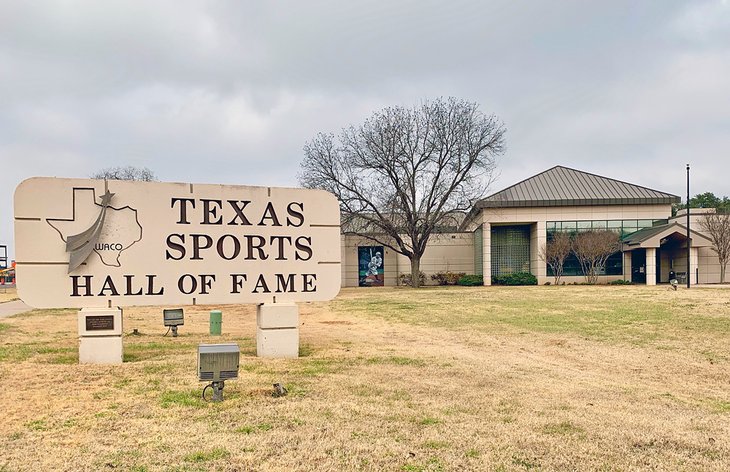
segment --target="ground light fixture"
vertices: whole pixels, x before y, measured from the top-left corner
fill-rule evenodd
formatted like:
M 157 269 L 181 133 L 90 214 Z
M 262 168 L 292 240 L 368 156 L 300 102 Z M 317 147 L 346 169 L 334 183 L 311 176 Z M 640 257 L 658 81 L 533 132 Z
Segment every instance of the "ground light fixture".
M 223 396 L 224 382 L 238 377 L 240 350 L 237 344 L 233 343 L 226 343 L 222 344 L 199 344 L 198 349 L 197 368 L 199 381 L 211 382 L 203 388 L 202 397 L 205 401 L 219 402 L 223 401 Z M 206 396 L 209 389 L 213 391 L 210 397 Z
M 164 326 L 168 326 L 168 332 L 172 329 L 172 336 L 177 338 L 178 334 L 178 326 L 184 325 L 184 313 L 182 308 L 175 309 L 163 309 L 163 318 Z

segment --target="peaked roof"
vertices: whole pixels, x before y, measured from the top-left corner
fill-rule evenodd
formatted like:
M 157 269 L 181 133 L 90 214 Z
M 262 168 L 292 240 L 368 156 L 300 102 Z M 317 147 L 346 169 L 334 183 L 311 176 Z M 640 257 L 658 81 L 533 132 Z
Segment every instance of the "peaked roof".
M 541 173 L 520 182 L 481 200 L 476 204 L 476 208 L 568 206 L 640 204 L 671 204 L 680 202 L 680 197 L 633 184 L 561 166 L 556 166 Z
M 677 234 L 682 238 L 686 239 L 687 227 L 675 222 L 664 225 L 643 229 L 627 235 L 621 241 L 628 246 L 649 247 L 660 247 L 662 240 L 672 235 Z M 713 244 L 706 236 L 691 229 L 690 233 L 693 247 L 708 247 Z

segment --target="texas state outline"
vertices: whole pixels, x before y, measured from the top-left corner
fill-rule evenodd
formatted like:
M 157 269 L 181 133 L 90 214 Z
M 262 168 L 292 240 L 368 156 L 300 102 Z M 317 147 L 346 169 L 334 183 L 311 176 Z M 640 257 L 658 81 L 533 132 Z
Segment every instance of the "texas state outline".
M 61 239 L 65 244 L 68 235 L 78 234 L 86 229 L 95 221 L 103 207 L 97 203 L 95 188 L 73 188 L 73 195 L 72 218 L 68 219 L 60 218 L 46 218 L 46 222 L 59 234 Z M 97 254 L 102 264 L 111 267 L 121 267 L 120 257 L 122 253 L 142 239 L 143 229 L 139 222 L 137 210 L 128 205 L 123 207 L 116 207 L 109 205 L 107 211 L 106 217 L 99 240 L 96 244 L 104 244 L 109 236 L 110 230 L 119 228 L 114 228 L 114 220 L 124 212 L 129 211 L 133 213 L 136 226 L 131 242 L 124 243 L 122 249 L 114 250 L 114 254 L 103 254 L 95 247 L 93 252 Z M 107 260 L 110 256 L 114 261 Z M 82 197 L 82 193 L 88 195 Z

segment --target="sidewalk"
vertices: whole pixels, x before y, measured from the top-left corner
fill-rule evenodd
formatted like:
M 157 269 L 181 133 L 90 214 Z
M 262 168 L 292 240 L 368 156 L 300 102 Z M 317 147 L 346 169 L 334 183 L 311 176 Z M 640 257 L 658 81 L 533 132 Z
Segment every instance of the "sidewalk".
M 10 302 L 0 303 L 0 319 L 28 311 L 32 310 L 32 308 L 24 303 L 20 300 Z

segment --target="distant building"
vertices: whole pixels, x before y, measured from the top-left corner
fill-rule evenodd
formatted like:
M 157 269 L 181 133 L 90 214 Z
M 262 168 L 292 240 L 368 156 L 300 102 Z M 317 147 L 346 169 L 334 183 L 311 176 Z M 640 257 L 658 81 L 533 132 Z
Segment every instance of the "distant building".
M 672 204 L 681 202 L 678 196 L 621 181 L 560 166 L 556 166 L 489 196 L 478 202 L 463 220 L 458 231 L 443 231 L 433 235 L 421 262 L 421 269 L 427 276 L 442 271 L 460 272 L 483 275 L 485 285 L 490 285 L 492 277 L 519 272 L 529 272 L 536 276 L 540 285 L 553 280 L 553 274 L 539 256 L 539 250 L 555 232 L 575 233 L 594 229 L 608 230 L 618 232 L 623 242 L 622 250 L 611 256 L 599 281 L 625 280 L 650 285 L 669 282 L 670 271 L 681 277 L 689 276 L 692 284 L 719 282 L 720 266 L 709 239 L 700 232 L 699 213 L 706 210 L 692 210 L 690 264 L 687 269 L 687 239 L 683 213 L 672 219 Z M 345 232 L 342 237 L 343 286 L 374 285 L 397 285 L 400 274 L 410 274 L 410 260 L 385 247 L 379 246 L 371 241 Z M 562 280 L 568 283 L 585 281 L 575 256 L 568 256 Z M 368 269 L 372 273 L 372 257 L 379 257 L 378 276 L 367 277 Z

